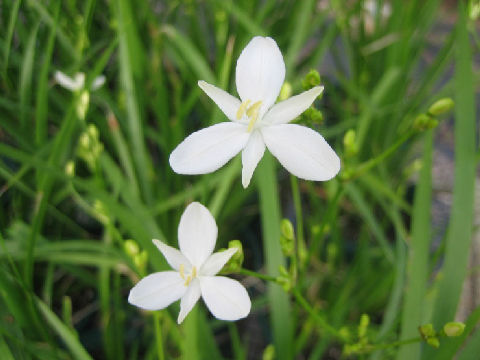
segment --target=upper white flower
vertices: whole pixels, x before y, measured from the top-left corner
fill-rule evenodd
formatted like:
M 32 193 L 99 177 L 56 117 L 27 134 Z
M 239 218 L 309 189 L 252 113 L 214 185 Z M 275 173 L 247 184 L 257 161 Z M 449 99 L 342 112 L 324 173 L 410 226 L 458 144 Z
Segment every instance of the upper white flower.
M 307 180 L 324 181 L 333 178 L 340 170 L 340 159 L 320 134 L 307 127 L 288 123 L 304 112 L 323 91 L 323 86 L 318 86 L 274 105 L 285 78 L 285 66 L 282 55 L 275 41 L 268 37 L 254 37 L 243 50 L 237 62 L 236 71 L 236 87 L 241 100 L 214 86 L 199 80 L 198 85 L 218 106 L 231 121 L 217 124 L 193 133 L 177 146 L 170 156 L 170 165 L 175 172 L 182 174 L 203 174 L 215 171 L 242 150 L 242 185 L 247 187 L 258 163 L 262 157 L 266 146 L 286 169 L 296 176 Z
M 212 254 L 215 246 L 218 231 L 214 218 L 206 208 L 199 203 L 194 202 L 187 207 L 180 220 L 178 231 L 178 238 L 180 251 L 157 240 L 152 240 L 162 253 L 169 264 L 176 271 L 166 271 L 151 274 L 141 280 L 130 292 L 128 301 L 132 304 L 147 310 L 156 310 L 164 308 L 180 298 L 180 311 L 177 322 L 180 324 L 191 310 L 201 296 L 211 313 L 220 320 L 236 320 L 248 316 L 251 306 L 251 302 L 246 290 L 238 281 L 222 276 L 215 276 L 238 249 L 234 248 Z
M 70 77 L 60 71 L 55 71 L 54 77 L 57 83 L 66 89 L 72 91 L 77 91 L 83 89 L 85 85 L 85 74 L 82 72 L 76 73 L 73 78 Z M 104 75 L 99 75 L 101 76 L 96 77 L 92 83 L 90 90 L 94 91 L 100 88 L 104 84 L 106 79 Z

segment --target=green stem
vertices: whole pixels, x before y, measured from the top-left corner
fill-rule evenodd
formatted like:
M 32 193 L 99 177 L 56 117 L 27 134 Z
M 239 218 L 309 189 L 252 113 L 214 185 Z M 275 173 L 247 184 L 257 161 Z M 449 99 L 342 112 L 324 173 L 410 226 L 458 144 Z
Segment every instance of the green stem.
M 277 278 L 273 276 L 263 274 L 253 271 L 245 269 L 241 268 L 243 269 L 240 269 L 239 273 L 244 275 L 258 278 L 266 281 L 277 282 Z
M 308 312 L 321 328 L 343 342 L 344 342 L 344 339 L 339 332 L 339 331 L 329 324 L 327 322 L 320 314 L 318 314 L 308 302 L 301 294 L 297 288 L 293 288 L 292 293 L 297 301 L 299 305 L 300 305 Z
M 414 337 L 416 338 L 404 339 L 406 340 L 397 341 L 390 343 L 383 343 L 374 345 L 370 345 L 366 350 L 366 352 L 371 352 L 384 349 L 395 347 L 397 347 L 409 344 L 423 341 L 423 337 Z
M 296 248 L 296 252 L 292 260 L 296 260 L 292 263 L 295 264 L 295 277 L 297 272 L 297 256 L 299 261 L 300 271 L 302 270 L 304 262 L 306 255 L 306 248 L 304 239 L 303 222 L 303 218 L 301 202 L 298 180 L 294 175 L 290 175 L 292 194 L 295 209 L 296 223 L 296 241 L 297 239 Z
M 155 337 L 156 347 L 158 358 L 160 360 L 165 360 L 163 345 L 161 327 L 160 325 L 161 317 L 159 312 L 154 312 L 153 317 L 155 332 Z

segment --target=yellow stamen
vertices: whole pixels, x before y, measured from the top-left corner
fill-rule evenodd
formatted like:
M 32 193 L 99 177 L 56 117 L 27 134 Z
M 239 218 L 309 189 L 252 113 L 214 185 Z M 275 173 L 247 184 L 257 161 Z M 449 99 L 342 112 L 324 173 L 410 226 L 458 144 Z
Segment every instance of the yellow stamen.
M 258 118 L 259 112 L 260 106 L 261 108 L 262 101 L 257 101 L 251 106 L 250 106 L 246 112 L 247 115 L 250 119 L 250 121 L 248 125 L 247 132 L 251 132 L 255 123 L 256 122 Z
M 247 100 L 243 102 L 242 102 L 239 108 L 238 108 L 236 116 L 237 120 L 240 120 L 243 116 L 247 110 L 249 103 L 250 105 L 251 100 Z
M 197 275 L 197 271 L 195 265 L 192 270 L 192 276 L 191 274 L 192 278 L 195 278 Z
M 193 279 L 197 277 L 197 270 L 195 266 L 193 266 L 191 274 L 186 278 L 185 279 L 183 269 L 184 271 L 183 263 L 180 267 L 180 274 L 183 280 L 184 279 L 185 281 L 184 286 L 188 286 L 191 282 Z
M 185 280 L 185 276 L 184 272 L 185 268 L 184 264 L 181 264 L 179 268 L 179 271 L 181 278 Z

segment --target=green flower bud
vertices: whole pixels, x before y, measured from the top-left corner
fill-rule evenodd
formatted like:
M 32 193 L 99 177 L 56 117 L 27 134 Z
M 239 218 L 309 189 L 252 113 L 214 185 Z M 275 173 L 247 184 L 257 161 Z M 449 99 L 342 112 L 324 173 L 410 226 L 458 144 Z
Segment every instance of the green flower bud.
M 440 345 L 439 339 L 436 337 L 431 337 L 426 339 L 426 343 L 431 346 L 435 348 L 438 348 Z
M 428 324 L 420 325 L 418 329 L 420 334 L 423 337 L 421 338 L 427 339 L 427 338 L 436 336 L 436 334 L 435 329 L 434 329 L 432 324 L 430 323 Z
M 87 90 L 83 90 L 80 94 L 77 102 L 76 111 L 77 115 L 79 119 L 85 119 L 86 114 L 88 110 L 89 104 L 89 97 L 90 99 L 89 93 Z
M 283 265 L 279 265 L 279 270 L 280 276 L 277 277 L 276 280 L 279 285 L 281 285 L 285 292 L 289 292 L 292 288 L 292 284 L 291 275 Z
M 321 80 L 320 76 L 317 70 L 312 69 L 309 72 L 302 81 L 302 87 L 306 90 L 308 90 L 316 86 L 320 85 L 321 81 Z
M 444 331 L 447 337 L 454 337 L 461 336 L 463 333 L 466 325 L 464 323 L 460 322 L 450 322 L 446 324 L 445 324 L 443 328 Z
M 143 273 L 146 267 L 146 266 L 148 259 L 148 254 L 144 249 L 143 251 L 136 255 L 135 255 L 133 259 L 135 264 L 140 271 L 140 273 Z
M 285 256 L 292 256 L 294 252 L 295 248 L 295 238 L 294 229 L 292 223 L 287 219 L 282 219 L 280 227 L 281 227 L 280 243 L 282 251 Z
M 356 134 L 355 130 L 351 129 L 349 129 L 345 134 L 343 140 L 343 142 L 345 150 L 345 154 L 348 158 L 349 157 L 356 155 L 358 152 L 358 145 L 356 142 Z
M 75 164 L 73 160 L 71 160 L 67 162 L 65 166 L 65 172 L 68 177 L 74 177 L 75 175 Z
M 468 9 L 468 13 L 469 17 L 472 21 L 476 21 L 480 16 L 480 1 L 476 0 L 471 0 L 469 3 Z
M 454 106 L 454 101 L 450 98 L 442 98 L 431 105 L 429 109 L 428 108 L 428 113 L 432 115 L 432 116 L 436 116 L 441 115 L 450 111 Z
M 370 321 L 370 319 L 368 315 L 366 314 L 362 314 L 360 318 L 360 320 L 358 328 L 358 337 L 361 338 L 365 337 Z
M 242 267 L 242 266 L 244 259 L 244 255 L 242 243 L 238 240 L 231 240 L 230 242 L 229 240 L 228 248 L 236 248 L 237 250 L 224 267 L 222 271 L 222 272 L 227 273 L 231 273 L 238 272 Z
M 273 345 L 271 344 L 269 344 L 265 349 L 262 355 L 262 360 L 274 360 L 275 358 L 275 349 Z
M 309 107 L 302 115 L 301 118 L 301 122 L 302 122 L 309 126 L 322 124 L 323 120 L 323 113 L 319 110 L 313 107 Z
M 346 342 L 350 342 L 349 341 L 351 337 L 351 334 L 349 328 L 345 326 L 344 326 L 339 329 L 339 334 L 341 338 L 342 339 Z
M 435 128 L 438 124 L 438 120 L 427 114 L 419 114 L 415 119 L 413 125 L 414 129 L 418 131 L 423 131 Z
M 130 239 L 129 239 L 124 242 L 123 247 L 126 254 L 132 258 L 138 254 L 140 250 L 138 245 L 134 240 Z
M 279 96 L 279 101 L 283 101 L 287 99 L 291 96 L 292 92 L 292 87 L 290 83 L 285 81 L 281 88 Z

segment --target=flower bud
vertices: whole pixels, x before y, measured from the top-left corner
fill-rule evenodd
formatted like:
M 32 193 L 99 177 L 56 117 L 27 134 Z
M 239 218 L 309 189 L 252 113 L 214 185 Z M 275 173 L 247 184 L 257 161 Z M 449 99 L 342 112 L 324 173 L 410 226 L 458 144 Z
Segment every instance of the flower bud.
M 237 250 L 232 256 L 224 267 L 222 271 L 222 272 L 226 273 L 230 273 L 237 272 L 242 268 L 242 266 L 244 259 L 244 255 L 242 243 L 238 240 L 230 240 L 228 246 L 229 249 L 234 248 L 238 249 Z
M 77 102 L 76 111 L 77 115 L 79 119 L 85 119 L 86 114 L 89 106 L 89 93 L 87 90 L 83 90 L 80 94 Z
M 273 345 L 271 344 L 269 344 L 265 349 L 262 355 L 262 360 L 274 360 L 275 358 L 275 349 Z
M 418 131 L 423 131 L 435 128 L 438 124 L 438 120 L 431 116 L 427 114 L 419 114 L 415 119 L 413 125 L 414 129 Z
M 426 339 L 426 343 L 431 346 L 435 348 L 438 348 L 440 345 L 439 339 L 436 337 L 431 337 Z
M 475 1 L 473 0 L 469 2 L 468 11 L 468 15 L 469 17 L 472 21 L 476 21 L 480 16 L 480 1 Z
M 432 116 L 436 116 L 441 115 L 450 111 L 454 106 L 454 101 L 450 98 L 442 98 L 431 105 L 429 109 L 428 108 L 428 113 L 432 115 Z
M 148 259 L 148 254 L 144 249 L 143 251 L 136 255 L 135 255 L 133 259 L 135 264 L 141 273 L 143 273 L 146 267 Z
M 322 124 L 323 120 L 323 113 L 319 110 L 313 107 L 309 107 L 302 115 L 300 120 L 309 126 Z
M 308 90 L 316 86 L 320 85 L 321 81 L 321 80 L 320 76 L 317 70 L 312 69 L 309 72 L 302 81 L 302 87 L 306 90 Z
M 358 145 L 356 142 L 356 134 L 355 130 L 351 129 L 349 129 L 345 134 L 343 140 L 343 142 L 345 150 L 345 154 L 348 158 L 349 157 L 356 155 L 358 152 Z
M 460 322 L 450 322 L 446 324 L 445 324 L 443 328 L 444 331 L 447 337 L 454 337 L 461 336 L 463 333 L 466 325 L 464 323 Z
M 292 87 L 290 83 L 285 81 L 281 88 L 279 96 L 279 101 L 282 101 L 287 99 L 291 96 L 292 92 Z
M 123 247 L 125 252 L 129 257 L 133 258 L 138 254 L 140 250 L 138 245 L 134 240 L 130 239 L 129 239 L 124 242 Z
M 68 177 L 74 177 L 75 175 L 75 164 L 73 160 L 71 160 L 67 162 L 65 166 L 65 172 Z
M 419 326 L 418 331 L 419 329 L 419 332 L 422 337 L 422 338 L 426 339 L 430 337 L 434 337 L 436 334 L 436 333 L 431 322 L 430 324 L 426 324 Z
M 370 321 L 370 319 L 368 315 L 366 314 L 362 314 L 360 318 L 360 320 L 358 328 L 358 337 L 361 338 L 365 337 Z
M 295 250 L 295 238 L 294 229 L 292 223 L 287 219 L 282 219 L 280 227 L 281 227 L 280 243 L 282 251 L 285 256 L 292 256 Z

